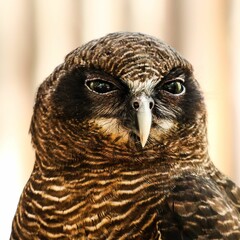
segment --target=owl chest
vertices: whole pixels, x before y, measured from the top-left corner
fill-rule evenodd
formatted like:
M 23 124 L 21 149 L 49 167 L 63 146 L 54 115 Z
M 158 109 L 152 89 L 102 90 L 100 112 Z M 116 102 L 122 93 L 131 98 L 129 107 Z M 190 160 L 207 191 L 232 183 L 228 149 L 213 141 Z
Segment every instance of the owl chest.
M 62 222 L 62 228 L 63 234 L 72 238 L 87 237 L 87 239 L 158 239 L 157 223 L 159 219 L 159 214 L 158 209 L 162 202 L 169 191 L 167 181 L 160 180 L 157 174 L 150 176 L 135 176 L 132 174 L 114 178 L 105 176 L 106 177 L 96 179 L 96 177 L 88 178 L 84 177 L 70 183 L 66 189 L 66 199 L 57 205 L 57 209 L 54 210 L 53 215 L 58 215 L 58 219 Z

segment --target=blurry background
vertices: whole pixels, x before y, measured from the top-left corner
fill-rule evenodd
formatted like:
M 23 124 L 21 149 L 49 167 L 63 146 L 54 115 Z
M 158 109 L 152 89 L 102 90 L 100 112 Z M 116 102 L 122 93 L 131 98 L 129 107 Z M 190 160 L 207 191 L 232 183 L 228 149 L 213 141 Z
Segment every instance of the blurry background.
M 232 179 L 240 184 L 240 63 L 240 0 L 234 0 L 138 0 L 42 0 L 25 0 L 21 1 L 13 0 L 0 0 L 0 195 L 0 239 L 9 239 L 11 223 L 23 187 L 30 175 L 34 160 L 34 155 L 31 145 L 31 140 L 28 134 L 35 94 L 39 85 L 53 70 L 57 65 L 61 63 L 68 52 L 91 39 L 100 37 L 110 32 L 119 31 L 131 31 L 144 32 L 164 40 L 175 48 L 192 63 L 195 69 L 195 75 L 200 83 L 205 94 L 209 118 L 209 141 L 211 158 L 220 169 Z

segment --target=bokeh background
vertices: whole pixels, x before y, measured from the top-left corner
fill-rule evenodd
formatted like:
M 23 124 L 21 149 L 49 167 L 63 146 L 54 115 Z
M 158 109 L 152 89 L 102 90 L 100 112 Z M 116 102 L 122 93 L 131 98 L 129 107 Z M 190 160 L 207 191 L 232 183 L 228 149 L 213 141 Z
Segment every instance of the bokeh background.
M 82 44 L 92 39 L 100 37 L 110 32 L 119 31 L 128 31 L 143 32 L 157 37 L 165 41 L 174 47 L 193 64 L 196 76 L 205 94 L 209 118 L 209 149 L 212 160 L 220 169 L 232 179 L 240 184 L 240 50 L 240 0 L 93 0 L 21 0 L 0 0 L 0 239 L 9 239 L 12 219 L 23 187 L 30 175 L 34 161 L 34 153 L 31 146 L 31 140 L 28 133 L 35 94 L 39 85 L 64 58 L 67 53 Z

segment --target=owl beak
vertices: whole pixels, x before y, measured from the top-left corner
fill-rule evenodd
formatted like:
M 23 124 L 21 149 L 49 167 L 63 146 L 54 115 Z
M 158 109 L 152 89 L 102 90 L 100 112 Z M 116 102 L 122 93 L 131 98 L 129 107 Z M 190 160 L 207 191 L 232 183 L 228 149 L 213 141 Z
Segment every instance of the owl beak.
M 142 94 L 134 99 L 132 103 L 133 108 L 134 108 L 137 113 L 138 128 L 139 132 L 139 136 L 142 147 L 144 147 L 145 146 L 149 136 L 151 128 L 152 122 L 152 109 L 154 105 L 154 102 L 152 98 L 147 96 L 144 94 Z

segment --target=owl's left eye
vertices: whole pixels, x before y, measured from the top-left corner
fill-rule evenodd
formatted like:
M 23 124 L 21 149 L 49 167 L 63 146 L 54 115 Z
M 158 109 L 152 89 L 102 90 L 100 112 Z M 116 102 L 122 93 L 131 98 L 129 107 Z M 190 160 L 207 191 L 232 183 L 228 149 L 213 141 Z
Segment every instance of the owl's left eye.
M 86 86 L 91 90 L 97 93 L 102 94 L 108 93 L 113 91 L 118 89 L 117 88 L 117 87 L 113 84 L 107 81 L 102 80 L 98 79 L 96 80 L 90 80 L 86 81 Z
M 184 93 L 185 92 L 185 88 L 183 84 L 183 81 L 179 80 L 175 80 L 175 81 L 166 82 L 162 87 L 162 91 L 163 90 L 175 95 L 180 95 Z

